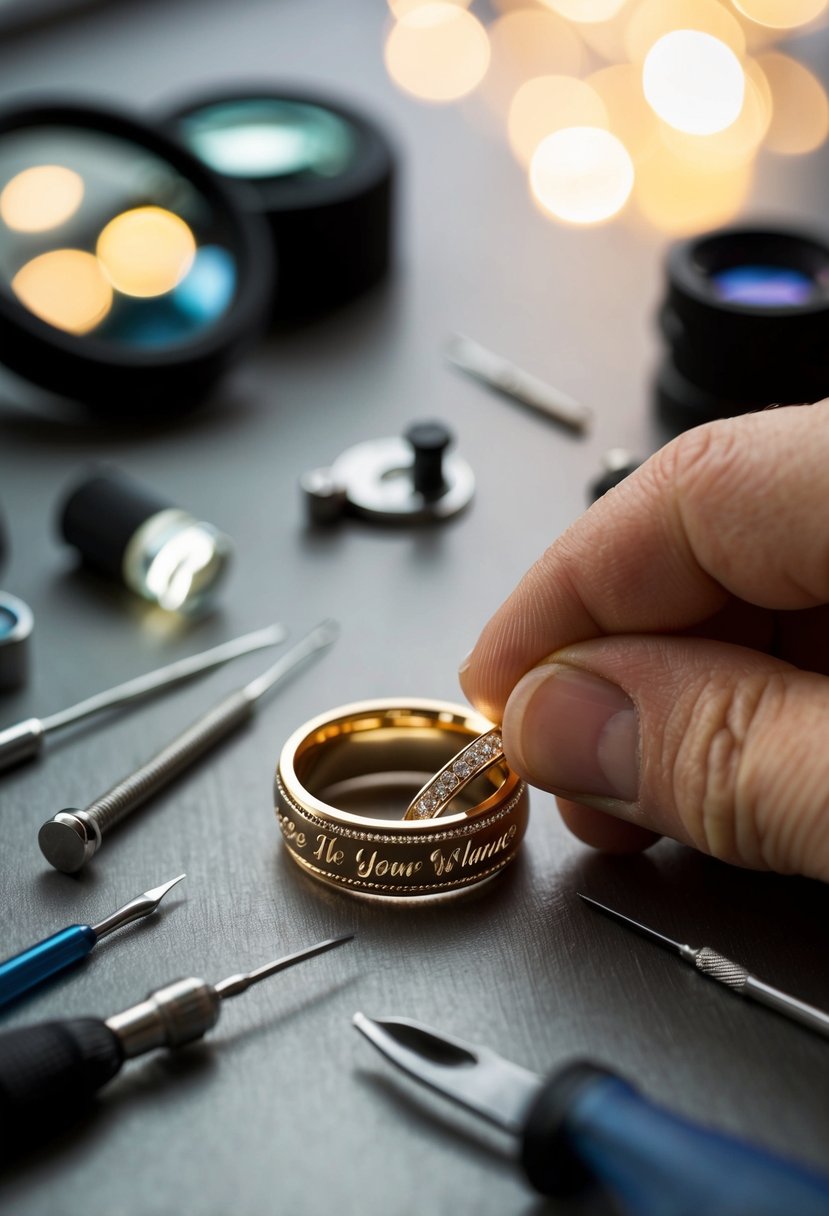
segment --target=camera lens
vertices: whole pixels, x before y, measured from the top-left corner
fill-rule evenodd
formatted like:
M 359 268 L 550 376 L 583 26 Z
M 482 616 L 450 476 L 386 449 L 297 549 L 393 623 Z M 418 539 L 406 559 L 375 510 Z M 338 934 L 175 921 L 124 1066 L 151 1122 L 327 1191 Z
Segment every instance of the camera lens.
M 294 90 L 276 93 L 273 88 L 189 99 L 161 120 L 189 151 L 232 184 L 243 185 L 248 204 L 267 220 L 273 239 L 279 271 L 271 301 L 272 317 L 281 324 L 307 320 L 341 305 L 377 283 L 388 271 L 391 243 L 394 154 L 383 132 L 372 120 L 341 102 Z
M 260 219 L 243 213 L 230 191 L 194 157 L 154 129 L 125 116 L 89 107 L 44 105 L 0 114 L 0 328 L 3 360 L 12 369 L 52 391 L 112 413 L 163 413 L 190 405 L 201 396 L 263 323 L 270 287 L 270 238 Z
M 671 421 L 684 428 L 712 418 L 734 415 L 769 405 L 813 402 L 829 394 L 829 242 L 818 235 L 786 230 L 736 228 L 720 230 L 674 245 L 667 259 L 668 290 L 660 314 L 660 326 L 668 347 L 657 381 L 657 402 Z

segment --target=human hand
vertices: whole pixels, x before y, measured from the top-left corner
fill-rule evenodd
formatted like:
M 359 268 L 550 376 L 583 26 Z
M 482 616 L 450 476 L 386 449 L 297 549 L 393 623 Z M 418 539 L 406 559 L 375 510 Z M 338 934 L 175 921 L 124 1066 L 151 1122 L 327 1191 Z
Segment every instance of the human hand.
M 462 687 L 473 704 L 502 726 L 506 759 L 529 783 L 557 794 L 563 819 L 581 840 L 614 851 L 634 851 L 666 834 L 731 863 L 829 880 L 829 399 L 816 405 L 780 408 L 698 427 L 670 443 L 595 504 L 548 549 L 484 629 L 461 672 Z

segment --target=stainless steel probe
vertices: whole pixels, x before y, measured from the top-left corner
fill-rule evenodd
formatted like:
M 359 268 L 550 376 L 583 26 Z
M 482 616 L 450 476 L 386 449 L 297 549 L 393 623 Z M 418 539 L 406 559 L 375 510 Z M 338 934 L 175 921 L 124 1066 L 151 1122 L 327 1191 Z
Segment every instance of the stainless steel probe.
M 70 925 L 0 964 L 0 1007 L 38 986 L 49 978 L 85 958 L 103 938 L 138 919 L 148 916 L 156 911 L 167 892 L 187 875 L 181 875 L 136 897 L 96 924 Z
M 96 694 L 72 706 L 41 719 L 35 717 L 23 720 L 0 731 L 0 771 L 35 757 L 42 749 L 45 735 L 108 708 L 123 705 L 252 651 L 274 645 L 284 640 L 287 631 L 280 625 L 276 624 L 236 638 L 201 653 L 182 659 Z
M 820 1034 L 829 1038 L 829 1013 L 803 1002 L 761 981 L 742 966 L 707 946 L 695 947 L 677 942 L 605 905 L 581 893 L 577 893 L 583 901 L 649 939 L 673 951 L 703 974 L 725 985 L 737 994 L 754 1000 L 769 1007 Z
M 15 1148 L 39 1142 L 44 1128 L 70 1123 L 105 1083 L 117 1074 L 125 1061 L 161 1047 L 176 1048 L 200 1038 L 218 1022 L 223 1000 L 237 996 L 259 981 L 353 939 L 351 934 L 323 941 L 247 973 L 234 975 L 214 985 L 197 978 L 181 979 L 149 994 L 144 1001 L 106 1019 L 79 1018 L 48 1022 L 15 1029 L 0 1035 L 0 1125 L 5 1130 L 0 1142 L 0 1157 L 9 1150 L 9 1138 L 16 1139 Z
M 77 872 L 100 849 L 103 837 L 110 829 L 177 776 L 235 729 L 252 718 L 259 700 L 299 665 L 316 652 L 331 645 L 338 635 L 338 629 L 334 621 L 324 621 L 312 630 L 261 675 L 223 699 L 142 765 L 82 810 L 68 808 L 58 813 L 41 827 L 38 840 L 43 855 L 52 866 L 65 873 Z

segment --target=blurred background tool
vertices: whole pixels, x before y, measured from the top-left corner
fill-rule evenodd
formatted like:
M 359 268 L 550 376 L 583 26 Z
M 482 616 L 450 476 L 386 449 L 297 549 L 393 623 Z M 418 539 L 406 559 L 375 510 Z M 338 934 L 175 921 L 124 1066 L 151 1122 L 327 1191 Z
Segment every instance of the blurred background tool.
M 280 624 L 275 624 L 236 638 L 203 652 L 175 662 L 104 691 L 42 719 L 30 717 L 0 731 L 0 771 L 36 756 L 41 750 L 46 734 L 104 710 L 129 703 L 249 652 L 277 644 L 285 639 L 286 631 Z
M 74 485 L 58 511 L 58 528 L 64 540 L 78 551 L 88 565 L 112 577 L 143 598 L 170 612 L 198 613 L 209 604 L 225 574 L 233 549 L 232 541 L 212 524 L 196 517 L 173 502 L 115 469 L 99 470 Z
M 257 88 L 248 83 L 234 93 L 224 89 L 185 100 L 168 115 L 161 115 L 162 124 L 211 170 L 231 184 L 243 182 L 240 204 L 265 218 L 275 245 L 277 272 L 273 279 L 271 306 L 272 318 L 282 324 L 293 324 L 319 316 L 346 303 L 381 280 L 388 271 L 392 242 L 395 157 L 390 142 L 376 122 L 350 105 L 310 90 L 277 89 L 272 82 Z
M 759 980 L 741 965 L 706 946 L 696 948 L 677 942 L 599 902 L 581 893 L 577 893 L 582 900 L 628 928 L 674 952 L 703 974 L 726 986 L 737 994 L 754 1000 L 829 1038 L 829 1013 L 807 1004 Z
M 181 874 L 175 878 L 138 896 L 95 925 L 71 925 L 0 964 L 0 1007 L 36 987 L 47 979 L 86 957 L 101 939 L 124 926 L 155 912 L 166 893 L 187 875 Z
M 445 351 L 447 359 L 455 366 L 488 386 L 557 422 L 581 434 L 586 433 L 590 428 L 593 416 L 592 411 L 567 394 L 527 372 L 468 337 L 456 334 L 447 344 Z
M 331 467 L 310 470 L 299 479 L 309 522 L 315 525 L 330 525 L 348 513 L 378 523 L 413 525 L 443 522 L 462 512 L 471 503 L 475 487 L 474 472 L 459 454 L 447 451 L 455 441 L 451 431 L 440 419 L 413 422 L 403 436 L 370 440 L 354 445 L 337 457 Z
M 509 1132 L 521 1137 L 521 1163 L 531 1184 L 544 1195 L 568 1195 L 599 1183 L 629 1216 L 786 1216 L 824 1216 L 829 1209 L 829 1180 L 805 1168 L 686 1121 L 647 1101 L 628 1083 L 607 1069 L 583 1060 L 564 1067 L 545 1081 L 487 1049 L 445 1035 L 412 1020 L 401 1018 L 371 1019 L 358 1012 L 353 1018 L 356 1028 L 396 1066 L 426 1085 Z
M 219 1021 L 222 1000 L 239 995 L 259 981 L 353 939 L 351 934 L 323 941 L 247 973 L 235 974 L 214 985 L 197 978 L 183 978 L 149 994 L 144 1001 L 106 1019 L 81 1018 L 43 1023 L 6 1032 L 0 1039 L 0 1116 L 10 1135 L 15 1132 L 15 1146 L 33 1146 L 43 1123 L 64 1119 L 68 1126 L 99 1089 L 120 1071 L 124 1061 L 161 1047 L 178 1048 L 201 1037 Z
M 100 848 L 104 834 L 238 727 L 253 717 L 259 700 L 313 654 L 332 645 L 338 635 L 338 626 L 331 620 L 320 623 L 261 675 L 230 694 L 203 715 L 135 771 L 127 776 L 83 810 L 67 809 L 58 813 L 41 827 L 38 840 L 43 855 L 56 869 L 69 873 L 79 871 Z

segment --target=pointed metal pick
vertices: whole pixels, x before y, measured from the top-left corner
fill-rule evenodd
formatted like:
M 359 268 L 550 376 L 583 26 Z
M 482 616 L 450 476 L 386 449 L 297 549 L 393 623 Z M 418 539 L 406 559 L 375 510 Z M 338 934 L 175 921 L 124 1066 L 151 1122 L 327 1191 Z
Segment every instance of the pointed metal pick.
M 604 904 L 577 891 L 578 897 L 584 902 L 596 908 L 612 919 L 632 929 L 641 935 L 683 956 L 688 952 L 691 948 L 665 936 L 653 929 L 627 916 Z
M 528 1111 L 542 1083 L 536 1075 L 504 1059 L 490 1049 L 450 1037 L 413 1020 L 398 1017 L 373 1019 L 359 1012 L 352 1017 L 354 1026 L 397 1067 L 431 1088 L 510 1132 L 517 1133 L 523 1129 Z
M 97 924 L 91 927 L 99 940 L 118 929 L 136 920 L 152 914 L 157 908 L 168 891 L 187 876 L 183 873 L 173 879 L 136 897 Z
M 266 964 L 250 972 L 233 975 L 214 985 L 215 990 L 219 997 L 225 999 L 239 995 L 253 985 L 268 977 L 292 966 L 354 939 L 354 933 L 335 938 L 326 940 L 307 948 Z

